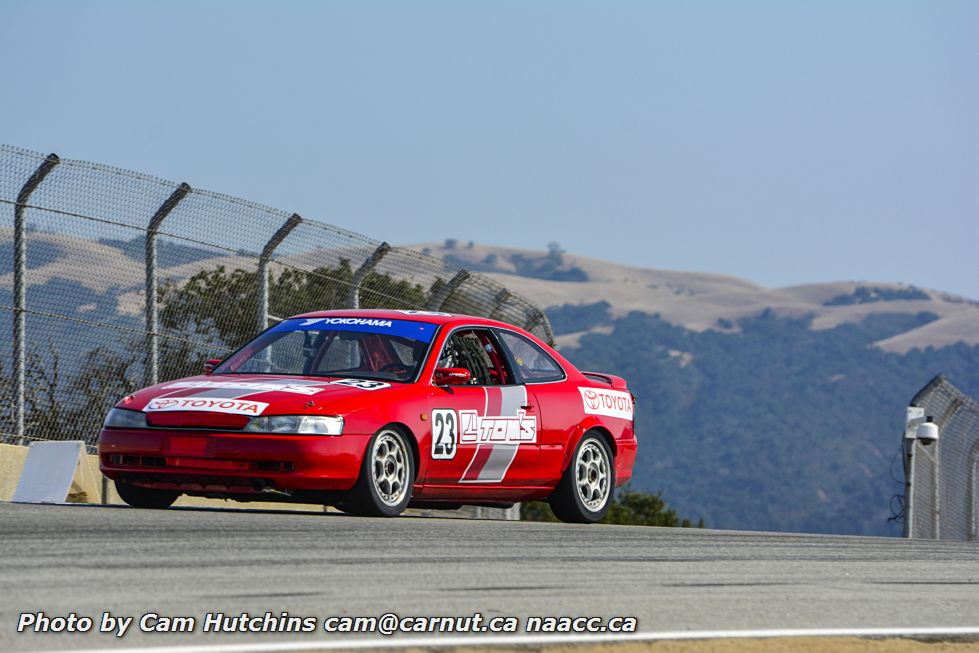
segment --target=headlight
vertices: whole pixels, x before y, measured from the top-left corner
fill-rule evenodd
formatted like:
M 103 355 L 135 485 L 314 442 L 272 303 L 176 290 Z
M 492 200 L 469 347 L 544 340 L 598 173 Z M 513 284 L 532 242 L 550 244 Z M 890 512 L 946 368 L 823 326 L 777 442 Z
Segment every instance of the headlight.
M 116 408 L 112 408 L 106 417 L 103 424 L 104 428 L 148 428 L 145 413 L 138 411 Z
M 302 415 L 300 416 L 268 416 L 251 418 L 243 430 L 247 432 L 292 434 L 326 435 L 338 436 L 342 434 L 344 422 L 343 417 L 335 416 L 316 416 Z

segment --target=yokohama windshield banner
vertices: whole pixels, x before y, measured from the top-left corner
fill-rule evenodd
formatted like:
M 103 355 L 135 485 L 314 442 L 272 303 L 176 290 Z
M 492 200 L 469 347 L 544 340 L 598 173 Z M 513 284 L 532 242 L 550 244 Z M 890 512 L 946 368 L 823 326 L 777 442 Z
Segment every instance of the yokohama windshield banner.
M 430 342 L 437 328 L 435 324 L 415 321 L 377 318 L 331 316 L 325 317 L 297 318 L 284 320 L 268 331 L 272 333 L 294 331 L 347 331 L 373 333 L 407 338 L 424 342 Z

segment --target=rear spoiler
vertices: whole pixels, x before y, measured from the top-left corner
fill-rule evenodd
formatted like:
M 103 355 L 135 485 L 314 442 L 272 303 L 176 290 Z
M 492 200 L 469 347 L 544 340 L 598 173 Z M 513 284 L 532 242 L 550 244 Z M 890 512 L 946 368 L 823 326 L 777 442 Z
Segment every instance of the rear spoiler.
M 582 372 L 583 375 L 590 379 L 609 385 L 612 389 L 619 390 L 627 390 L 627 382 L 621 377 L 609 374 L 593 372 Z

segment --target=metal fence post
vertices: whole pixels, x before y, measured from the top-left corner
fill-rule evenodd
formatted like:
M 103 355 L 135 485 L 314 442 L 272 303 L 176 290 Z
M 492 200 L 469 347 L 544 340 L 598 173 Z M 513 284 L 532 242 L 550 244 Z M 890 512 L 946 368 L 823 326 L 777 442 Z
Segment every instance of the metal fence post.
M 906 451 L 905 455 L 905 492 L 904 497 L 905 519 L 903 537 L 911 539 L 915 538 L 914 525 L 914 493 L 916 486 L 914 482 L 914 475 L 915 465 L 914 454 L 915 440 L 910 440 L 905 436 L 903 446 Z
M 554 338 L 553 331 L 548 318 L 544 312 L 532 306 L 527 312 L 527 320 L 523 328 L 528 331 L 533 331 L 539 324 L 545 333 L 543 339 L 549 346 L 554 346 Z
M 977 533 L 977 520 L 979 520 L 979 441 L 973 448 L 970 462 L 969 485 L 969 499 L 967 503 L 969 510 L 969 528 L 968 532 L 970 541 L 975 541 L 979 540 L 979 533 Z
M 158 209 L 151 219 L 146 236 L 145 251 L 146 306 L 147 356 L 145 367 L 145 380 L 147 385 L 152 385 L 158 383 L 158 306 L 157 259 L 156 238 L 158 230 L 162 222 L 176 206 L 191 190 L 190 186 L 185 182 L 180 184 Z
M 273 235 L 265 245 L 259 259 L 258 268 L 257 317 L 259 331 L 264 331 L 268 326 L 269 298 L 269 282 L 267 266 L 274 251 L 295 227 L 303 221 L 299 214 L 294 213 Z
M 501 288 L 495 296 L 494 299 L 494 304 L 489 314 L 490 319 L 497 319 L 498 313 L 506 302 L 512 297 L 512 293 L 507 288 Z
M 434 311 L 439 311 L 455 290 L 464 283 L 470 277 L 470 273 L 466 270 L 459 270 L 448 283 L 443 284 L 433 296 L 429 302 L 428 309 Z
M 26 280 L 26 222 L 24 218 L 24 212 L 29 197 L 56 165 L 60 162 L 60 158 L 51 152 L 23 186 L 16 200 L 14 222 L 14 322 L 15 432 L 17 436 L 23 437 L 25 433 L 26 354 L 25 340 Z
M 940 495 L 941 489 L 940 477 L 941 471 L 941 466 L 940 449 L 941 441 L 934 443 L 934 459 L 932 479 L 933 483 L 933 539 L 937 540 L 941 539 L 940 531 L 941 525 L 941 499 Z
M 386 242 L 382 242 L 352 276 L 347 298 L 347 307 L 354 309 L 359 309 L 360 305 L 359 298 L 360 286 L 370 272 L 377 266 L 387 253 L 391 250 L 391 246 Z

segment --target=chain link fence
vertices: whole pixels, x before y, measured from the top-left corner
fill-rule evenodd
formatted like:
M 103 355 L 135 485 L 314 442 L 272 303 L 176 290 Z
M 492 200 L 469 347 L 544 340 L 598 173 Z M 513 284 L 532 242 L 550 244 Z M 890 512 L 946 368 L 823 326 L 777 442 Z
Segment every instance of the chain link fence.
M 927 384 L 913 399 L 909 408 L 905 440 L 905 536 L 911 538 L 976 541 L 979 516 L 979 404 L 959 390 L 940 374 Z M 938 429 L 938 439 L 930 443 L 918 433 L 919 425 L 932 420 Z
M 204 358 L 224 356 L 276 319 L 309 311 L 343 308 L 423 309 L 487 316 L 524 327 L 550 343 L 554 339 L 543 311 L 491 279 L 414 250 L 391 246 L 350 231 L 240 199 L 124 170 L 0 145 L 0 441 L 17 443 L 48 439 L 82 440 L 94 447 L 104 415 L 121 396 L 153 382 L 199 373 Z

